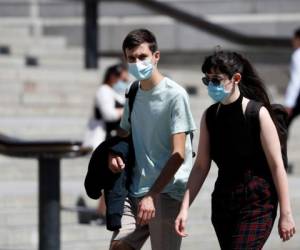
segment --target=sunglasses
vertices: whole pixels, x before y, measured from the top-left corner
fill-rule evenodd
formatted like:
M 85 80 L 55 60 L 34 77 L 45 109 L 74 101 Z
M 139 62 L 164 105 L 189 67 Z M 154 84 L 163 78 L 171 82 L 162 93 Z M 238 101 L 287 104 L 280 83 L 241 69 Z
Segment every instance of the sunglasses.
M 210 78 L 206 77 L 203 77 L 202 80 L 203 84 L 207 86 L 208 86 L 211 81 L 212 83 L 213 84 L 217 86 L 221 84 L 221 81 L 224 80 L 218 77 L 214 77 Z

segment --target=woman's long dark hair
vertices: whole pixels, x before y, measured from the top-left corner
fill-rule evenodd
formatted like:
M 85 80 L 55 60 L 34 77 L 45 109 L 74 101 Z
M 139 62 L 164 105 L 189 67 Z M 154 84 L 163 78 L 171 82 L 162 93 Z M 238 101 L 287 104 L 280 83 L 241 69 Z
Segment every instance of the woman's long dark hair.
M 202 72 L 205 73 L 219 72 L 225 74 L 231 79 L 235 73 L 240 73 L 242 77 L 239 86 L 240 91 L 243 96 L 249 99 L 257 101 L 262 103 L 266 108 L 269 112 L 276 127 L 277 127 L 277 121 L 274 117 L 274 113 L 272 109 L 269 97 L 266 90 L 265 85 L 261 79 L 258 75 L 253 67 L 247 59 L 238 53 L 234 52 L 226 51 L 216 51 L 213 55 L 206 57 L 206 58 L 202 66 Z

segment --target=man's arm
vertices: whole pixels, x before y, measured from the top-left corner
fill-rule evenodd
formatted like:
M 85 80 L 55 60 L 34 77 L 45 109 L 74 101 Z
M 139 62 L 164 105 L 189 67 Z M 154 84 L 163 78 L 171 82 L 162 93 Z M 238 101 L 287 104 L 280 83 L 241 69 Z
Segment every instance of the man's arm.
M 119 156 L 110 152 L 108 156 L 108 165 L 110 170 L 114 173 L 119 173 L 123 171 L 125 167 L 125 164 L 122 158 Z M 123 138 L 127 138 L 130 134 L 129 132 L 121 128 L 119 128 L 117 132 L 117 135 Z
M 291 115 L 291 111 L 294 106 L 296 105 L 296 101 L 299 94 L 300 86 L 300 50 L 294 53 L 292 57 L 291 69 L 290 74 L 290 80 L 286 91 L 285 98 L 285 105 L 290 115 Z
M 157 196 L 172 179 L 179 168 L 182 164 L 185 158 L 185 149 L 186 133 L 178 133 L 173 135 L 172 136 L 172 152 L 171 156 L 162 170 L 156 181 L 154 183 L 150 190 L 140 202 L 139 205 L 137 223 L 143 225 L 148 223 L 150 219 L 152 219 L 155 215 L 155 210 L 154 201 Z

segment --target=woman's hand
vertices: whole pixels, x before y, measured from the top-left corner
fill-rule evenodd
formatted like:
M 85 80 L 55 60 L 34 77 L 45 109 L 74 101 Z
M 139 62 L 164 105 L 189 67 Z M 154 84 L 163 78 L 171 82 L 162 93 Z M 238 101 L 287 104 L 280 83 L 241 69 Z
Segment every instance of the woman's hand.
M 278 230 L 280 237 L 283 241 L 287 241 L 288 240 L 294 235 L 296 231 L 295 227 L 295 223 L 293 217 L 291 213 L 286 213 L 288 214 L 281 214 L 279 220 L 278 226 Z
M 175 229 L 178 235 L 182 237 L 184 237 L 188 236 L 188 235 L 185 230 L 186 230 L 186 224 L 188 216 L 188 210 L 182 209 L 181 209 L 175 221 Z

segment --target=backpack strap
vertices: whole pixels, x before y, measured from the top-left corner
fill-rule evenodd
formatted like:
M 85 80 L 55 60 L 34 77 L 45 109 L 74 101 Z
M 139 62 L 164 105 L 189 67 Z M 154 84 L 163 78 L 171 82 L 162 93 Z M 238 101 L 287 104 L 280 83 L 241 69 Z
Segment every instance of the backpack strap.
M 249 100 L 245 112 L 245 117 L 249 128 L 252 132 L 253 134 L 253 131 L 257 131 L 258 135 L 260 131 L 259 113 L 261 106 L 262 108 L 262 103 L 257 102 L 252 100 Z
M 256 154 L 257 146 L 260 145 L 260 129 L 259 112 L 261 107 L 263 106 L 262 103 L 257 102 L 252 100 L 249 100 L 245 112 L 246 125 L 248 133 L 249 138 L 250 140 L 248 145 L 246 145 L 246 149 L 253 153 L 253 156 L 257 155 Z M 254 160 L 256 159 L 251 159 Z
M 126 93 L 125 97 L 128 98 L 129 109 L 128 122 L 131 123 L 131 115 L 133 108 L 133 106 L 135 99 L 139 86 L 139 81 L 134 81 L 130 87 L 128 92 Z

